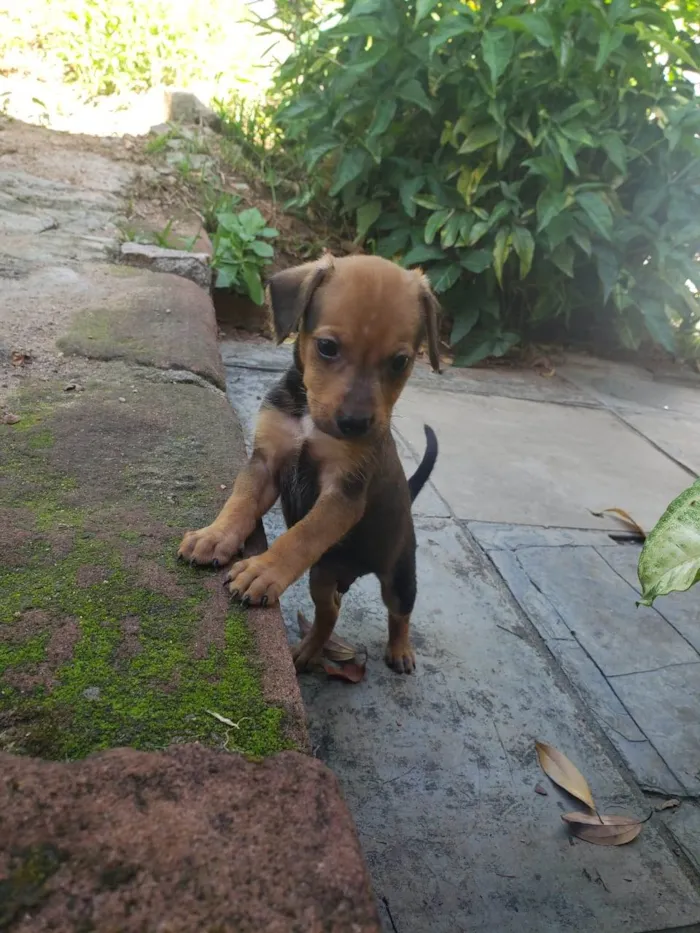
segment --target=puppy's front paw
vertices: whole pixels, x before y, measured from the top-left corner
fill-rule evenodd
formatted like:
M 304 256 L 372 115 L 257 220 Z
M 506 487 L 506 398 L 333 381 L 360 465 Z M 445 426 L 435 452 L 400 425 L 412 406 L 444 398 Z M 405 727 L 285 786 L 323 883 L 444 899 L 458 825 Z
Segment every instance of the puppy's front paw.
M 414 672 L 416 664 L 415 653 L 409 640 L 408 638 L 393 642 L 389 641 L 386 648 L 385 655 L 385 660 L 388 666 L 397 673 L 410 673 Z
M 297 673 L 301 673 L 310 665 L 312 661 L 320 660 L 321 653 L 318 649 L 314 641 L 307 635 L 297 644 L 292 647 L 292 657 Z
M 224 582 L 228 587 L 231 595 L 239 600 L 244 606 L 253 605 L 267 606 L 276 603 L 291 581 L 287 579 L 281 569 L 270 556 L 269 552 L 237 562 L 232 567 Z
M 243 547 L 244 539 L 235 527 L 225 527 L 219 526 L 215 523 L 196 531 L 190 531 L 185 534 L 178 551 L 178 557 L 197 565 L 210 564 L 217 566 L 222 566 L 228 563 Z

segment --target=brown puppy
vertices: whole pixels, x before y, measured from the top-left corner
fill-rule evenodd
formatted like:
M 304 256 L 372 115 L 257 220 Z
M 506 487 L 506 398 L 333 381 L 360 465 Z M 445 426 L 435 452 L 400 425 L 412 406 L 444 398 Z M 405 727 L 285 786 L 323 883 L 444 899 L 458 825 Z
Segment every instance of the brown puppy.
M 389 429 L 392 410 L 411 371 L 421 340 L 427 336 L 431 365 L 439 372 L 435 299 L 423 274 L 370 255 L 334 258 L 328 254 L 319 261 L 279 273 L 270 280 L 268 296 L 279 341 L 298 328 L 293 365 L 265 398 L 258 419 L 252 456 L 234 483 L 233 493 L 212 525 L 185 535 L 178 554 L 193 563 L 223 565 L 232 559 L 280 494 L 288 529 L 265 553 L 233 564 L 226 580 L 231 593 L 245 604 L 272 605 L 289 585 L 310 569 L 310 588 L 316 611 L 313 627 L 294 651 L 297 670 L 317 656 L 330 636 L 337 619 L 341 596 L 358 576 L 377 574 L 390 619 L 386 663 L 399 672 L 412 672 L 416 662 L 409 638 L 409 621 L 415 598 L 415 539 L 410 504 L 429 477 L 438 452 L 434 434 L 427 427 L 428 448 L 416 475 L 407 482 Z

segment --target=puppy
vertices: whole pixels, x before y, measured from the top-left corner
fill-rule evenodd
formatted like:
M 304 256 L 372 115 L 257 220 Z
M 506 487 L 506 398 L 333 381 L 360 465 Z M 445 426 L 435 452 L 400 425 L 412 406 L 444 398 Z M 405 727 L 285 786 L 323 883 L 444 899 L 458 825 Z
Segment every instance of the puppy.
M 439 372 L 436 301 L 422 272 L 408 271 L 385 259 L 362 255 L 334 258 L 328 253 L 318 261 L 276 274 L 268 283 L 268 298 L 279 343 L 297 329 L 293 364 L 264 399 L 257 423 L 252 457 L 236 479 L 231 496 L 212 525 L 186 534 L 177 553 L 194 564 L 224 565 L 238 554 L 259 520 L 280 496 L 288 531 L 272 543 L 265 553 L 234 563 L 226 579 L 231 595 L 247 606 L 274 604 L 287 587 L 309 570 L 315 613 L 313 626 L 294 651 L 295 667 L 301 671 L 323 648 L 337 621 L 341 597 L 358 577 L 372 573 L 378 577 L 388 614 L 387 664 L 397 672 L 412 673 L 416 660 L 409 636 L 409 622 L 416 595 L 415 538 L 410 505 L 430 475 L 438 452 L 434 433 L 426 426 L 427 448 L 422 462 L 410 481 L 405 477 L 390 429 L 391 414 L 413 366 L 420 343 L 426 336 L 432 370 Z

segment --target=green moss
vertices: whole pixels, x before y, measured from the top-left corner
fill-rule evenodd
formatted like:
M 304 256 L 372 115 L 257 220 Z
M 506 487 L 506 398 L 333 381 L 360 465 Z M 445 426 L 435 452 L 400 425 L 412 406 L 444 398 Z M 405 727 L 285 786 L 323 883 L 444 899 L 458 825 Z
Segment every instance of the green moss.
M 226 616 L 221 647 L 210 646 L 204 657 L 197 657 L 195 639 L 212 600 L 200 571 L 175 561 L 178 537 L 160 541 L 160 555 L 154 558 L 172 578 L 174 594 L 139 585 L 133 569 L 125 567 L 124 553 L 138 553 L 142 534 L 114 526 L 101 505 L 76 507 L 76 480 L 50 467 L 50 419 L 16 436 L 0 453 L 3 492 L 17 509 L 17 527 L 26 527 L 27 512 L 32 518 L 32 540 L 23 546 L 20 565 L 6 566 L 0 553 L 0 730 L 10 722 L 13 750 L 54 759 L 78 758 L 98 750 L 123 745 L 144 749 L 161 748 L 174 742 L 197 741 L 259 757 L 289 746 L 283 736 L 283 711 L 265 704 L 252 641 L 242 613 L 231 609 Z M 52 631 L 72 619 L 79 630 L 70 659 L 59 665 L 46 656 Z M 22 692 L 3 679 L 7 673 L 30 674 L 49 662 L 52 686 Z M 36 621 L 29 634 L 22 634 L 26 613 L 34 609 L 47 614 L 46 631 L 36 631 Z M 212 710 L 239 724 L 239 728 L 226 726 L 206 711 Z M 99 568 L 100 572 L 86 579 L 84 568 Z M 137 627 L 125 638 L 126 624 Z

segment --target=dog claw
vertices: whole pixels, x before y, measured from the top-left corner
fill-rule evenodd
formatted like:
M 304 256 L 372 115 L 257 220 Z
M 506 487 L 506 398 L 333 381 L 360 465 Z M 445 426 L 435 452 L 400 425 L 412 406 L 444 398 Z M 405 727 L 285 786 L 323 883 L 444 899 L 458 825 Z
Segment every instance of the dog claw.
M 251 602 L 250 597 L 246 595 L 242 598 L 241 603 L 241 604 L 243 608 L 247 608 L 249 607 Z
M 211 563 L 212 563 L 212 566 L 217 569 L 219 568 L 219 563 L 218 559 L 214 558 Z
M 260 604 L 263 608 L 267 606 L 268 602 L 268 597 L 269 596 L 265 595 L 261 598 L 261 600 Z

